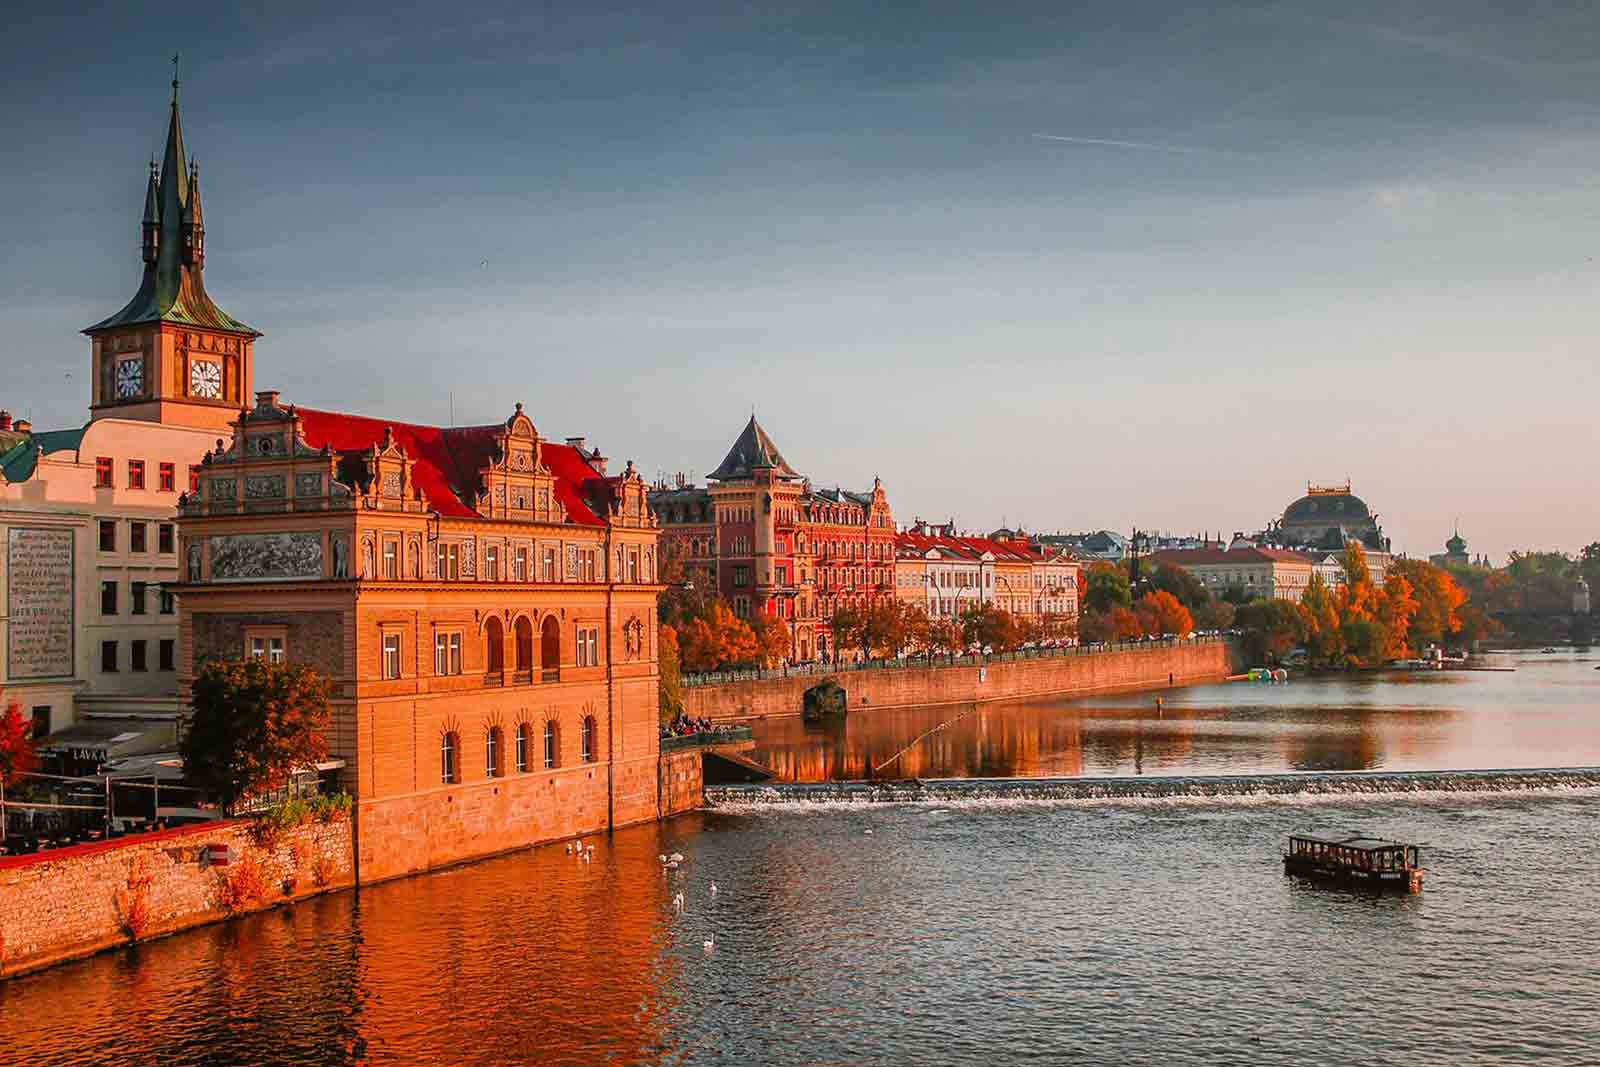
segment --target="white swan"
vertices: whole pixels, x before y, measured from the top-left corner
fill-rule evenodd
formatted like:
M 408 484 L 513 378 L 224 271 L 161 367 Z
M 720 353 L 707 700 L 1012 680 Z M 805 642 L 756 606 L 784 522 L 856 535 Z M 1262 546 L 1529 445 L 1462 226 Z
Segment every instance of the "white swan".
M 719 891 L 717 885 L 714 881 L 709 884 L 709 892 L 711 896 L 715 897 Z
M 714 947 L 714 942 L 710 939 L 706 939 L 703 943 L 703 948 L 705 952 L 710 953 Z
M 674 852 L 669 858 L 674 862 L 679 863 L 683 862 L 685 858 L 682 853 Z

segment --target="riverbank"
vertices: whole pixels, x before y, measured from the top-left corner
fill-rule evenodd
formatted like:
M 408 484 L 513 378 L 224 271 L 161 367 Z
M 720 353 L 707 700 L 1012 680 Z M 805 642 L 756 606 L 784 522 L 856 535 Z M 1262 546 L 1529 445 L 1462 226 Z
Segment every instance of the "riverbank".
M 1051 696 L 1079 696 L 1137 691 L 1220 681 L 1243 666 L 1237 649 L 1226 641 L 1210 638 L 1098 650 L 1077 649 L 1029 658 L 994 657 L 982 663 L 966 659 L 955 664 L 890 666 L 871 669 L 842 670 L 833 674 L 776 674 L 684 688 L 682 694 L 686 715 L 717 721 L 800 715 L 805 691 L 830 676 L 847 691 L 850 711 L 907 707 L 981 703 Z

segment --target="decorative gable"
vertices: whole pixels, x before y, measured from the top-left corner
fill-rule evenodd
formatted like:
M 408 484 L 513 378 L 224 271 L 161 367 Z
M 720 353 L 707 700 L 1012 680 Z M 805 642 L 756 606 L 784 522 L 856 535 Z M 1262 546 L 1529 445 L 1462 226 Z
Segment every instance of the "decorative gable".
M 487 517 L 510 518 L 525 521 L 560 523 L 567 521 L 567 510 L 556 493 L 557 478 L 542 458 L 542 443 L 532 422 L 523 412 L 523 406 L 520 402 L 495 438 L 495 448 L 478 472 L 479 488 L 474 510 Z

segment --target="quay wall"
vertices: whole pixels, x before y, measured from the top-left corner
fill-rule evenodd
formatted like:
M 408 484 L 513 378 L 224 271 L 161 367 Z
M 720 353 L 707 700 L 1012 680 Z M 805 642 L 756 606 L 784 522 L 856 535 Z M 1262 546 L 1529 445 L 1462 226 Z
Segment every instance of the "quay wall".
M 341 817 L 327 823 L 312 821 L 281 832 L 275 840 L 261 840 L 244 821 L 215 822 L 0 859 L 0 977 L 6 977 L 119 946 L 347 887 L 355 883 L 350 819 Z M 229 845 L 231 861 L 225 866 L 207 865 L 204 852 L 206 845 Z
M 1241 669 L 1242 661 L 1232 645 L 1222 641 L 1201 641 L 991 663 L 984 666 L 966 665 L 844 671 L 830 676 L 847 690 L 850 711 L 907 706 L 969 703 L 1048 696 L 1068 696 L 1139 690 L 1218 681 Z M 801 714 L 804 692 L 821 681 L 823 676 L 809 674 L 737 681 L 686 688 L 681 692 L 686 712 L 690 717 L 725 720 Z

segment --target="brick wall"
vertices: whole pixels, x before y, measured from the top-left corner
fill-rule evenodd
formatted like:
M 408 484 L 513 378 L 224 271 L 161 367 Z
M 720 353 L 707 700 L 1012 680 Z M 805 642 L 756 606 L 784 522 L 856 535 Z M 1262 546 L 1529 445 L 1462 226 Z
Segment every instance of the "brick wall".
M 327 823 L 313 821 L 286 832 L 269 844 L 256 840 L 245 822 L 212 823 L 0 860 L 0 976 L 14 975 L 139 939 L 150 938 L 354 884 L 350 821 L 342 819 Z M 233 852 L 229 866 L 205 866 L 201 861 L 202 849 L 208 844 L 227 844 Z M 252 883 L 261 889 L 260 895 L 244 892 Z
M 841 672 L 834 676 L 848 693 L 851 712 L 873 708 L 990 701 L 1052 695 L 1080 695 L 1217 681 L 1240 668 L 1236 652 L 1224 642 L 1206 642 L 988 664 L 982 671 L 976 666 L 947 666 Z M 720 719 L 801 714 L 804 691 L 822 680 L 820 676 L 810 675 L 694 687 L 682 690 L 688 716 Z
M 698 809 L 704 805 L 703 757 L 699 748 L 664 754 L 658 762 L 659 781 L 658 785 L 662 818 Z
M 344 677 L 346 665 L 343 618 L 341 612 L 308 612 L 236 613 L 193 613 L 190 639 L 196 665 L 206 658 L 235 660 L 244 657 L 245 630 L 255 626 L 285 626 L 286 645 L 291 661 L 313 666 L 333 680 Z

